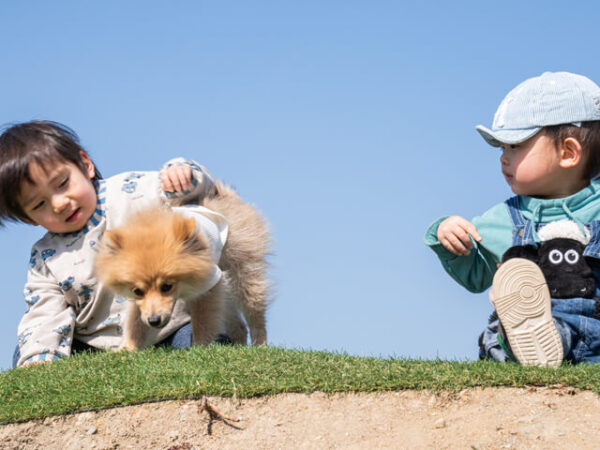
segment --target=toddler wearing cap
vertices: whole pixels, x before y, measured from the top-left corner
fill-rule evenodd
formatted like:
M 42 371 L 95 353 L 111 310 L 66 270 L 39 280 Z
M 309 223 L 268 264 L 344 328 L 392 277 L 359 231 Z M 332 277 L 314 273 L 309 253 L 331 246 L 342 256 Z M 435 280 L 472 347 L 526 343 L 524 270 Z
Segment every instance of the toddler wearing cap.
M 475 128 L 489 144 L 502 150 L 500 160 L 502 174 L 515 196 L 470 221 L 458 216 L 443 217 L 434 222 L 426 231 L 425 242 L 438 256 L 445 270 L 460 284 L 472 292 L 482 292 L 491 286 L 490 299 L 496 310 L 479 340 L 481 357 L 504 361 L 515 358 L 522 364 L 545 366 L 559 366 L 564 359 L 574 363 L 600 361 L 600 183 L 594 180 L 600 173 L 600 87 L 586 77 L 566 72 L 547 73 L 523 82 L 508 93 L 497 110 L 491 130 L 481 125 Z M 588 298 L 552 298 L 543 274 L 534 262 L 523 258 L 510 259 L 501 264 L 503 254 L 512 246 L 539 246 L 545 233 L 539 230 L 555 221 L 570 222 L 585 241 L 583 256 L 593 271 L 595 290 Z M 554 253 L 554 259 L 569 262 L 573 260 Z

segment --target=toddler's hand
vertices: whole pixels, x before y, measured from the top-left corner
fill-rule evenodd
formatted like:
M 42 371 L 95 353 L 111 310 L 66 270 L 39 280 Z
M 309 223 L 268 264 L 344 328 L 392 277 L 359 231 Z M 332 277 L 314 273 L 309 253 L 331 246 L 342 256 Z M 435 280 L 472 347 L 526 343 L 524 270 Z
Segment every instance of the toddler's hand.
M 175 165 L 163 170 L 160 177 L 163 190 L 169 192 L 179 192 L 183 190 L 187 190 L 191 187 L 192 177 L 192 172 L 191 167 L 183 165 Z
M 45 364 L 50 362 L 51 361 L 47 361 L 41 360 L 43 361 L 32 361 L 26 362 L 19 367 L 23 368 L 35 365 Z
M 440 242 L 447 250 L 456 255 L 468 255 L 473 247 L 473 244 L 469 236 L 470 236 L 477 242 L 481 241 L 481 237 L 478 233 L 476 227 L 471 223 L 465 219 L 459 216 L 451 216 L 444 220 L 439 226 L 437 232 L 437 237 Z

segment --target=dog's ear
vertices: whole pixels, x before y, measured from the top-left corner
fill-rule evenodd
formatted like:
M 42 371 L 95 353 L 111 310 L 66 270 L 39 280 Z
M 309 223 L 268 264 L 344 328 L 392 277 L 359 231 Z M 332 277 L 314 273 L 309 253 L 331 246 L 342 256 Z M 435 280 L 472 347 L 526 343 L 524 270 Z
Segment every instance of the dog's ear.
M 205 250 L 208 246 L 200 232 L 196 232 L 196 221 L 192 218 L 188 218 L 178 217 L 173 223 L 174 234 L 180 242 L 183 242 L 186 248 L 191 251 L 194 252 Z
M 119 252 L 122 248 L 121 235 L 116 231 L 105 231 L 102 237 L 102 244 L 110 253 L 115 254 Z

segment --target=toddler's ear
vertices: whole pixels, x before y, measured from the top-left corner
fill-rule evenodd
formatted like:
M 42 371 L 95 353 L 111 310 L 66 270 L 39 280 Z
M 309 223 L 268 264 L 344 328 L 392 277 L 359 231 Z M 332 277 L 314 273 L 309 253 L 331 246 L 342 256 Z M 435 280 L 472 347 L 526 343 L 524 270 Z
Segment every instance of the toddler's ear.
M 582 158 L 582 149 L 581 145 L 578 140 L 572 137 L 567 137 L 562 143 L 560 150 L 560 166 L 564 168 L 568 168 L 577 166 L 581 162 Z
M 85 151 L 80 151 L 80 156 L 83 164 L 86 170 L 86 173 L 90 179 L 93 179 L 95 175 L 95 169 L 94 165 L 89 156 Z
M 121 236 L 117 231 L 105 231 L 102 237 L 101 243 L 108 251 L 114 254 L 118 252 L 122 249 Z

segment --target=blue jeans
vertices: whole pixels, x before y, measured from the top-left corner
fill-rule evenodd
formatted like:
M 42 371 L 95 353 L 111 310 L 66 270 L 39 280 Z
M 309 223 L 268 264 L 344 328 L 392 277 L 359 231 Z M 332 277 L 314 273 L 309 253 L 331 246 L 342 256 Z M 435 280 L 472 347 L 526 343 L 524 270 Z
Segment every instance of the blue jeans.
M 556 328 L 560 336 L 563 345 L 564 359 L 573 363 L 595 363 L 600 362 L 600 299 L 574 298 L 567 299 L 552 299 L 552 314 Z M 490 318 L 488 325 L 480 337 L 480 359 L 488 358 L 503 362 L 509 359 L 508 355 L 498 342 L 499 328 L 499 322 L 497 317 L 494 313 Z M 502 340 L 506 343 L 506 338 Z
M 577 363 L 581 362 L 594 363 L 600 362 L 600 318 L 599 313 L 600 299 L 574 298 L 570 299 L 552 299 L 552 315 L 563 344 L 565 359 Z
M 154 346 L 169 346 L 178 349 L 189 348 L 192 344 L 192 330 L 191 323 L 189 323 L 184 325 L 162 341 Z M 73 340 L 73 342 L 71 350 L 72 354 L 87 351 L 96 351 L 99 350 L 87 344 L 77 340 Z M 17 346 L 13 355 L 13 368 L 15 368 L 20 357 L 20 348 Z

